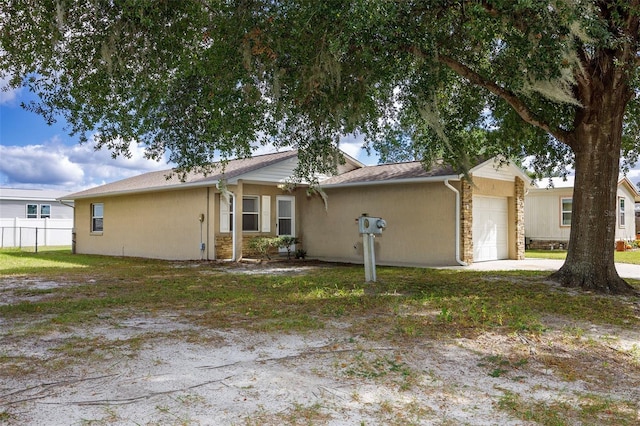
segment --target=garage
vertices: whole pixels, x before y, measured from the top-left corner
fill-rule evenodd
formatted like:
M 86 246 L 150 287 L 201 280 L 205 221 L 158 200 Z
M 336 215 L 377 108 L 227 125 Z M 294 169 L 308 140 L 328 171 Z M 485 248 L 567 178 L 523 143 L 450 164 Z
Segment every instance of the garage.
M 478 262 L 505 259 L 509 259 L 508 236 L 508 203 L 506 197 L 473 196 L 472 209 L 473 224 L 472 228 L 473 236 L 473 258 L 474 262 Z

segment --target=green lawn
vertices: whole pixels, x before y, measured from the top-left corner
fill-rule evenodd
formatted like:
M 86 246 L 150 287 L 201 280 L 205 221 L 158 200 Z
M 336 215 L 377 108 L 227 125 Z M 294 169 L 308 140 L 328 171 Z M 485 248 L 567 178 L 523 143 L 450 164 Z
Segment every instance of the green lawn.
M 545 328 L 540 318 L 547 314 L 567 315 L 574 319 L 639 326 L 640 320 L 634 310 L 617 298 L 595 298 L 591 295 L 559 292 L 543 282 L 548 273 L 528 271 L 492 272 L 383 267 L 378 268 L 378 284 L 364 284 L 362 266 L 352 265 L 323 266 L 303 276 L 275 275 L 229 274 L 234 270 L 226 265 L 213 262 L 172 262 L 159 260 L 70 254 L 69 250 L 50 250 L 37 253 L 28 253 L 15 250 L 0 250 L 0 278 L 15 277 L 75 283 L 54 289 L 38 290 L 49 295 L 41 301 L 0 306 L 0 315 L 51 316 L 54 322 L 75 324 L 97 319 L 103 312 L 121 308 L 149 312 L 168 310 L 177 311 L 186 318 L 218 327 L 235 326 L 235 319 L 249 315 L 253 318 L 251 327 L 288 327 L 304 329 L 323 326 L 324 321 L 347 314 L 366 317 L 372 312 L 387 312 L 379 317 L 387 321 L 390 314 L 398 329 L 415 329 L 427 334 L 457 334 L 460 330 L 473 331 L 495 328 L 511 330 L 541 330 Z M 419 317 L 392 315 L 399 308 L 412 311 L 433 310 L 440 312 L 437 323 L 425 322 Z M 368 327 L 377 321 L 377 317 L 366 321 Z M 211 311 L 211 315 L 201 315 L 202 310 Z
M 561 259 L 561 260 L 566 258 L 566 250 L 555 250 L 551 251 L 547 250 L 527 250 L 525 256 L 528 258 Z M 640 249 L 639 249 L 622 252 L 615 251 L 614 256 L 615 262 L 635 264 L 640 264 Z

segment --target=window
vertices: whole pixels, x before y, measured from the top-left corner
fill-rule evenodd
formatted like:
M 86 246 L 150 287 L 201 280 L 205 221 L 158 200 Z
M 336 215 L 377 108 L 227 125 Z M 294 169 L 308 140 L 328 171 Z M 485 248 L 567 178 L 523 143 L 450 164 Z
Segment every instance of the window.
M 42 204 L 44 205 L 40 205 L 40 218 L 51 218 L 51 205 L 46 205 Z
M 260 197 L 256 196 L 244 196 L 242 199 L 242 231 L 257 232 L 260 230 Z M 234 228 L 234 203 L 235 197 L 229 197 L 228 202 L 222 195 L 220 198 L 220 232 L 231 232 Z
M 618 199 L 618 224 L 620 228 L 625 227 L 625 198 L 621 197 L 619 198 Z
M 571 226 L 572 208 L 572 198 L 561 198 L 561 226 Z
M 242 231 L 253 231 L 255 232 L 259 231 L 259 198 L 255 196 L 244 196 L 242 202 L 243 213 L 242 220 Z
M 38 205 L 36 204 L 27 204 L 26 209 L 26 217 L 36 219 L 38 216 Z
M 91 224 L 91 232 L 103 232 L 103 210 L 104 208 L 102 203 L 96 203 L 91 205 L 91 213 L 92 217 Z

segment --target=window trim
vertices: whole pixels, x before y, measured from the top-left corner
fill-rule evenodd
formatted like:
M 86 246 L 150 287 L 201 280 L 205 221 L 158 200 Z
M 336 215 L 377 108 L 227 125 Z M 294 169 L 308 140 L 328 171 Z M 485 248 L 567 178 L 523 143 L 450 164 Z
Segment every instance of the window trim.
M 570 217 L 572 218 L 573 204 L 573 202 L 572 197 L 560 197 L 560 227 L 570 227 L 571 225 L 571 220 L 570 218 L 569 223 L 565 223 L 564 217 L 567 213 L 571 215 Z M 564 204 L 568 199 L 571 203 L 571 210 L 565 210 L 564 208 Z
M 621 228 L 625 228 L 626 224 L 626 206 L 625 197 L 620 196 L 619 198 L 618 196 L 618 227 Z
M 260 232 L 260 196 L 256 195 L 243 195 L 242 198 L 243 205 L 242 218 L 242 232 L 250 233 L 253 232 Z M 249 215 L 255 216 L 256 229 L 245 229 L 244 224 L 244 218 Z M 248 212 L 244 210 L 244 201 L 249 199 L 254 200 L 256 204 L 255 203 L 256 208 L 255 211 Z
M 51 217 L 51 204 L 41 204 L 39 207 L 38 211 L 39 213 L 39 217 L 43 219 L 50 219 Z M 49 213 L 47 214 L 43 214 L 43 211 L 42 211 L 44 207 L 48 207 L 49 211 Z
M 39 208 L 38 204 L 28 203 L 25 207 L 25 217 L 28 219 L 38 219 Z M 30 214 L 29 212 L 29 208 L 30 206 L 34 206 L 35 208 L 35 212 L 34 214 Z
M 90 214 L 91 218 L 90 225 L 90 233 L 96 235 L 102 235 L 104 231 L 104 203 L 90 203 Z M 102 206 L 102 216 L 95 216 L 95 207 L 99 205 Z M 95 229 L 95 219 L 102 219 L 102 226 L 99 230 Z

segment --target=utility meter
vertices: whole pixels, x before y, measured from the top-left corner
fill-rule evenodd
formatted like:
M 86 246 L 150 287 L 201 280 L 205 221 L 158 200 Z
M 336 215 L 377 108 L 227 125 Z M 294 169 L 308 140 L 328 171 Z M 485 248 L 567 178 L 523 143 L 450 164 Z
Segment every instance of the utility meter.
M 382 234 L 382 230 L 387 226 L 386 222 L 384 219 L 377 217 L 362 216 L 358 218 L 359 232 L 362 234 Z

